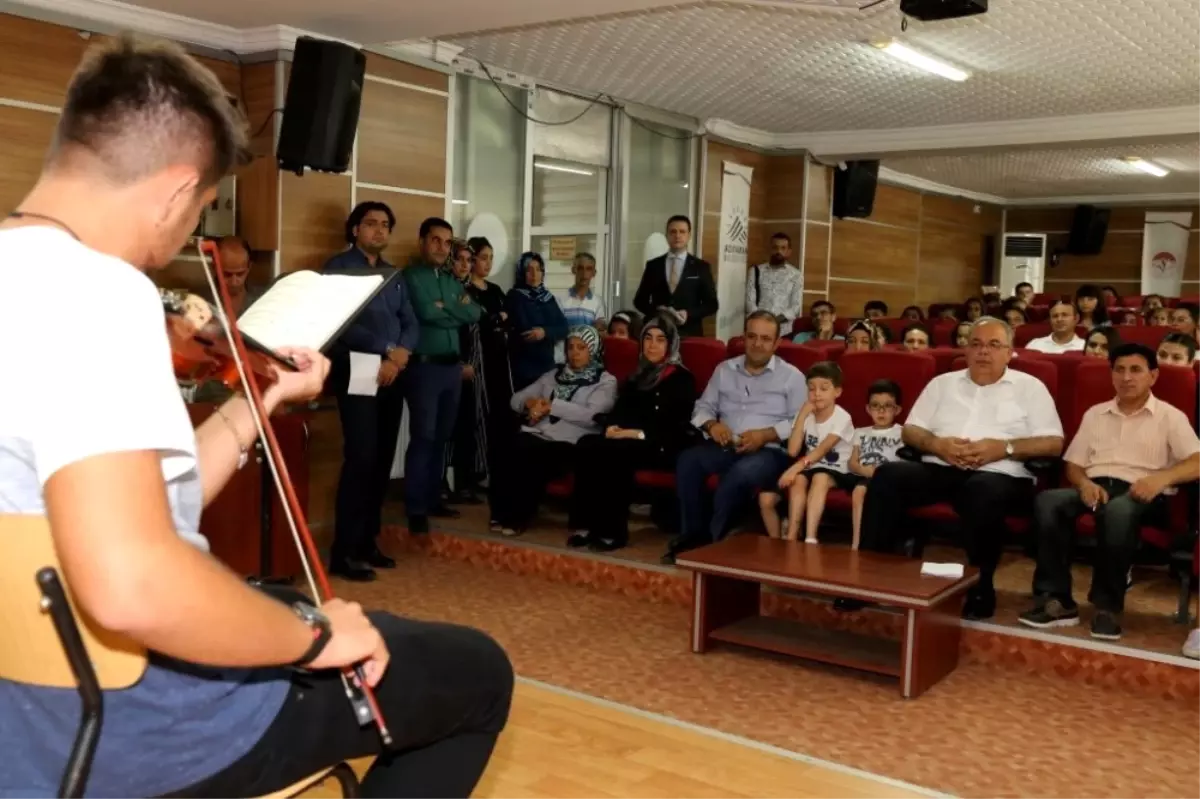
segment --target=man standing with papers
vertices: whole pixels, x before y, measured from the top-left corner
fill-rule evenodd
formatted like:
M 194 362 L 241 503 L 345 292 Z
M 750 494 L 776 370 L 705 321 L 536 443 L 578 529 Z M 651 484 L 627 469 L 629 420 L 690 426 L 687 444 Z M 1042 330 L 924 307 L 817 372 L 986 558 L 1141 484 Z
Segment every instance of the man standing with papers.
M 454 429 L 463 384 L 459 327 L 478 322 L 481 311 L 447 267 L 453 230 L 449 223 L 439 218 L 428 218 L 421 225 L 419 232 L 420 256 L 411 261 L 404 272 L 420 328 L 419 342 L 412 358 L 410 393 L 408 399 L 410 411 L 410 440 L 405 459 L 405 500 L 409 531 L 416 534 L 429 532 L 429 516 L 457 516 L 458 512 L 443 506 L 440 496 L 446 450 Z
M 336 496 L 335 531 L 330 567 L 331 573 L 357 582 L 375 579 L 374 568 L 393 568 L 396 562 L 379 550 L 375 540 L 381 529 L 381 512 L 400 430 L 407 381 L 405 373 L 420 334 L 406 282 L 382 256 L 396 218 L 388 206 L 378 202 L 360 202 L 347 219 L 345 236 L 351 247 L 328 260 L 323 271 L 331 275 L 350 270 L 378 269 L 386 280 L 385 286 L 354 320 L 342 336 L 334 354 L 330 382 L 336 394 L 343 435 L 343 462 Z

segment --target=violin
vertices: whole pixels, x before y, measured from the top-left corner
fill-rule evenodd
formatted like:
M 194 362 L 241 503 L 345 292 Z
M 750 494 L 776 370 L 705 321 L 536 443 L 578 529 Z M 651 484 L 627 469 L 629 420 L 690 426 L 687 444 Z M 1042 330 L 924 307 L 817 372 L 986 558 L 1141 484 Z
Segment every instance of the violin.
M 178 290 L 160 289 L 176 379 L 182 382 L 201 383 L 215 380 L 232 391 L 240 385 L 240 376 L 226 335 L 211 306 L 202 296 Z M 296 368 L 289 360 L 251 349 L 247 363 L 260 385 L 269 386 L 277 380 L 277 368 Z
M 262 398 L 262 391 L 276 380 L 280 369 L 297 369 L 295 364 L 242 335 L 236 324 L 232 301 L 220 262 L 219 251 L 214 241 L 196 237 L 195 242 L 205 276 L 217 304 L 213 307 L 196 295 L 181 293 L 163 294 L 176 374 L 199 375 L 222 381 L 231 390 L 244 389 L 259 440 L 263 442 L 265 460 L 273 479 L 316 606 L 334 597 L 331 585 L 308 526 Z M 375 724 L 385 747 L 392 747 L 393 739 L 361 666 L 344 668 L 341 677 L 346 695 L 360 726 Z

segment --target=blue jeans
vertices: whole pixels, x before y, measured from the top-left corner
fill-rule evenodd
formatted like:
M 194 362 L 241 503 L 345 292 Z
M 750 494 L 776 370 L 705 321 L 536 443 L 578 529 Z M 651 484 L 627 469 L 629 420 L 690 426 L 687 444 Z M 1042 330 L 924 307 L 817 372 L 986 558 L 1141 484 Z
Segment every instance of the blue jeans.
M 754 490 L 773 487 L 792 460 L 782 448 L 770 447 L 742 455 L 709 441 L 687 450 L 679 456 L 676 468 L 676 479 L 681 507 L 681 540 L 694 544 L 719 541 L 727 532 L 733 513 L 752 498 Z M 706 481 L 713 474 L 721 476 L 714 498 L 711 518 L 705 522 Z
M 439 505 L 446 448 L 453 435 L 463 382 L 461 364 L 416 363 L 409 367 L 408 386 L 408 405 L 410 413 L 410 439 L 405 460 L 405 496 L 406 512 L 409 517 L 429 515 L 430 510 Z

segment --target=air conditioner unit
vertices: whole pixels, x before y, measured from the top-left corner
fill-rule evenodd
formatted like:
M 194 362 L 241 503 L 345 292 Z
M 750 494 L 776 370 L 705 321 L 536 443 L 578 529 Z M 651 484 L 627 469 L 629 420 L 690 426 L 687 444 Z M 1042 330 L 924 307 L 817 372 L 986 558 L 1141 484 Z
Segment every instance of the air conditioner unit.
M 1005 296 L 1011 296 L 1015 291 L 1016 285 L 1023 282 L 1031 284 L 1035 293 L 1043 293 L 1047 252 L 1047 235 L 1042 233 L 1007 233 L 1002 237 L 1000 259 L 1000 289 Z

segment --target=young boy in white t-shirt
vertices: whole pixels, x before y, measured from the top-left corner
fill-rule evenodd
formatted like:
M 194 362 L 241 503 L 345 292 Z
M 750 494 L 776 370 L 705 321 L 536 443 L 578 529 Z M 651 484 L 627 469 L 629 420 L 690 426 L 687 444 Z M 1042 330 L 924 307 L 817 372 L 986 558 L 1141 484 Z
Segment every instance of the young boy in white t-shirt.
M 791 541 L 797 540 L 801 522 L 807 514 L 805 543 L 818 543 L 817 532 L 829 489 L 834 486 L 849 491 L 854 487 L 853 477 L 848 470 L 854 431 L 851 416 L 835 403 L 841 394 L 842 372 L 834 362 L 818 362 L 807 374 L 808 400 L 798 413 L 788 443 L 789 454 L 794 458 L 799 455 L 803 446 L 805 453 L 779 478 L 778 487 L 788 491 L 789 515 L 785 537 Z M 760 506 L 764 523 L 770 537 L 780 537 L 780 521 L 776 508 L 781 498 L 780 493 L 764 492 L 760 496 Z
M 853 528 L 852 549 L 857 550 L 860 542 L 861 522 L 868 482 L 880 464 L 899 459 L 897 454 L 902 445 L 902 426 L 895 421 L 902 407 L 900 388 L 893 380 L 877 380 L 868 388 L 867 407 L 873 426 L 855 429 L 849 466 L 851 474 L 858 479 L 852 491 L 852 518 Z

